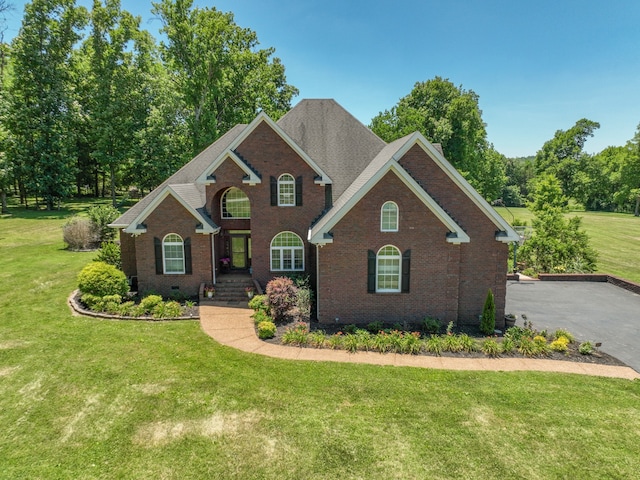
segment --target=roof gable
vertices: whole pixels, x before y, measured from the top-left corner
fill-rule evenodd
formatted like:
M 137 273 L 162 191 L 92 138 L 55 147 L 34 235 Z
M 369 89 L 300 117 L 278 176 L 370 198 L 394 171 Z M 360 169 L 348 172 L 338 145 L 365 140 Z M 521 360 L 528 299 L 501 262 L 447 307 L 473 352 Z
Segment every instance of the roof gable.
M 275 122 L 265 113 L 261 112 L 256 117 L 234 140 L 221 155 L 225 159 L 228 157 L 235 157 L 234 161 L 241 161 L 250 171 L 254 171 L 243 162 L 235 151 L 255 130 L 260 125 L 264 123 L 267 125 L 305 161 L 313 170 L 317 175 L 315 183 L 323 185 L 332 183 L 332 180 L 326 172 Z M 220 156 L 213 165 L 218 168 Z M 213 174 L 215 167 L 208 170 Z M 250 183 L 248 180 L 244 183 Z M 254 172 L 257 176 L 259 173 Z M 199 177 L 198 181 L 202 181 Z M 254 183 L 260 183 L 259 181 Z
M 447 213 L 408 173 L 393 157 L 388 155 L 390 150 L 397 148 L 398 140 L 388 146 L 380 153 L 336 202 L 332 208 L 309 230 L 308 239 L 313 244 L 324 244 L 334 242 L 329 231 L 389 172 L 393 172 L 439 220 L 449 231 L 446 237 L 447 242 L 456 244 L 469 242 L 470 238 L 467 234 Z
M 159 190 L 159 192 L 137 215 L 124 230 L 124 232 L 136 235 L 146 233 L 146 227 L 143 223 L 148 216 L 168 197 L 171 196 L 181 204 L 199 223 L 194 232 L 204 234 L 217 233 L 220 229 L 205 213 L 203 208 L 198 205 L 201 203 L 200 194 L 195 185 L 191 184 L 177 184 L 175 185 L 167 185 Z M 112 226 L 121 226 L 116 224 L 112 224 Z
M 393 159 L 399 162 L 402 157 L 414 146 L 420 146 L 440 168 L 458 187 L 483 213 L 497 228 L 499 232 L 496 236 L 496 240 L 506 243 L 520 241 L 520 237 L 510 225 L 497 212 L 468 182 L 455 168 L 451 163 L 446 160 L 440 151 L 432 144 L 418 131 L 404 138 L 404 144 L 393 155 Z

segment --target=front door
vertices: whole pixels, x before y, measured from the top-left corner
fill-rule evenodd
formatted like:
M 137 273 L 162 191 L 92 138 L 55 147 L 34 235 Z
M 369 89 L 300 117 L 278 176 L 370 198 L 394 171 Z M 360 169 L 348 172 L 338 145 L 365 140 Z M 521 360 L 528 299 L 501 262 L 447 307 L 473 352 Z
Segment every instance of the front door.
M 231 233 L 230 249 L 231 257 L 231 268 L 238 270 L 248 269 L 250 267 L 251 255 L 251 236 L 247 233 Z

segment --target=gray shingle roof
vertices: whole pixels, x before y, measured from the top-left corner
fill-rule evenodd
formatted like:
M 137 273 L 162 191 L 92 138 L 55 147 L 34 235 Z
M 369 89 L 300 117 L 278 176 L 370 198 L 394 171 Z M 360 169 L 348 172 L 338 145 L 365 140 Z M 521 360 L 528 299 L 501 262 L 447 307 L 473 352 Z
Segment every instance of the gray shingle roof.
M 195 185 L 195 181 L 207 168 L 242 132 L 247 125 L 237 125 L 204 150 L 136 204 L 117 219 L 111 224 L 119 227 L 128 225 L 134 221 L 138 216 L 161 192 L 165 186 L 171 185 L 175 192 L 181 196 L 185 202 L 196 210 L 204 207 L 206 202 L 205 195 L 205 185 Z M 190 185 L 189 189 L 185 185 Z
M 309 99 L 301 101 L 276 123 L 329 175 L 333 182 L 333 195 L 336 199 L 346 190 L 370 162 L 385 147 L 386 143 L 354 117 L 333 99 Z

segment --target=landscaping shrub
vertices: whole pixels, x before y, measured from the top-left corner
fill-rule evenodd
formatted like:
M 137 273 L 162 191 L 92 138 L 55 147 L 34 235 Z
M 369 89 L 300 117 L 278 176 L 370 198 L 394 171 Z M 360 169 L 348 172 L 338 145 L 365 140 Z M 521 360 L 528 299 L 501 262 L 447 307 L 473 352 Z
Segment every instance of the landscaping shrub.
M 488 338 L 483 341 L 481 345 L 481 349 L 484 354 L 491 357 L 499 357 L 502 351 L 502 345 L 493 338 Z
M 249 308 L 257 312 L 261 311 L 267 314 L 271 311 L 268 303 L 268 299 L 266 295 L 255 295 L 248 303 Z
M 285 320 L 289 312 L 295 305 L 297 289 L 290 278 L 284 277 L 277 277 L 268 282 L 266 289 L 266 293 L 273 318 L 277 322 Z
M 307 321 L 309 320 L 311 315 L 312 299 L 312 290 L 307 287 L 298 287 L 296 295 L 295 305 L 297 308 L 302 319 L 302 320 Z
M 594 349 L 592 342 L 588 341 L 585 341 L 580 344 L 578 348 L 579 353 L 583 355 L 590 355 L 593 353 Z
M 117 209 L 110 205 L 99 205 L 91 208 L 86 212 L 90 220 L 96 240 L 100 242 L 112 241 L 115 236 L 116 230 L 107 225 L 113 221 L 120 215 Z
M 485 301 L 481 318 L 480 331 L 485 335 L 492 335 L 495 330 L 495 318 L 496 314 L 495 307 L 494 296 L 491 290 L 489 288 Z
M 325 346 L 326 340 L 326 335 L 324 331 L 320 330 L 315 330 L 317 331 L 310 332 L 307 338 L 308 344 L 313 347 L 317 348 L 321 348 Z
M 510 338 L 504 338 L 502 344 L 502 349 L 503 353 L 507 353 L 508 354 L 513 352 L 516 348 L 514 341 Z
M 422 327 L 425 332 L 429 334 L 438 334 L 441 327 L 440 321 L 436 318 L 427 316 L 423 319 L 422 323 Z
M 272 320 L 268 313 L 262 310 L 256 310 L 252 316 L 250 316 L 254 319 L 254 323 L 257 325 L 262 322 L 266 321 L 271 322 Z
M 121 269 L 121 254 L 120 247 L 116 243 L 110 242 L 103 242 L 97 256 L 94 260 L 95 261 L 103 262 L 114 266 L 118 269 Z
M 129 286 L 125 274 L 113 266 L 103 262 L 92 262 L 83 268 L 78 275 L 78 284 L 80 291 L 84 294 L 90 294 L 102 297 L 115 294 L 125 296 L 129 290 Z
M 151 294 L 146 296 L 140 301 L 139 308 L 142 314 L 152 314 L 157 305 L 163 303 L 163 298 L 159 295 Z
M 440 336 L 435 335 L 431 335 L 425 342 L 425 349 L 427 352 L 435 354 L 439 356 L 445 348 L 444 342 L 444 338 Z
M 550 346 L 551 350 L 559 352 L 567 352 L 568 350 L 568 346 L 569 340 L 564 336 L 560 336 L 551 342 Z
M 358 329 L 356 325 L 354 324 L 347 324 L 349 325 L 345 325 L 343 329 L 346 334 L 354 334 L 357 330 Z
M 258 337 L 261 339 L 266 339 L 275 337 L 276 332 L 276 326 L 273 322 L 269 321 L 261 321 L 257 326 Z
M 306 345 L 307 341 L 307 336 L 309 332 L 308 326 L 303 323 L 297 323 L 293 326 L 288 328 L 283 335 L 282 340 L 282 344 L 288 344 L 301 346 Z
M 371 322 L 368 324 L 366 326 L 367 331 L 371 333 L 376 334 L 383 329 L 383 322 L 379 321 L 374 321 L 376 322 Z
M 81 250 L 89 248 L 96 240 L 93 226 L 90 220 L 85 218 L 76 216 L 72 218 L 63 225 L 63 241 L 67 244 L 69 249 L 74 250 Z
M 568 331 L 564 329 L 559 329 L 554 332 L 554 338 L 559 339 L 563 337 L 567 339 L 567 343 L 573 343 L 575 339 L 573 335 Z
M 343 345 L 345 349 L 349 352 L 353 353 L 357 351 L 358 349 L 358 338 L 355 334 L 351 333 L 345 335 L 343 341 Z
M 182 312 L 182 306 L 177 302 L 172 300 L 170 301 L 157 303 L 153 308 L 152 312 L 154 318 L 176 318 L 181 316 Z

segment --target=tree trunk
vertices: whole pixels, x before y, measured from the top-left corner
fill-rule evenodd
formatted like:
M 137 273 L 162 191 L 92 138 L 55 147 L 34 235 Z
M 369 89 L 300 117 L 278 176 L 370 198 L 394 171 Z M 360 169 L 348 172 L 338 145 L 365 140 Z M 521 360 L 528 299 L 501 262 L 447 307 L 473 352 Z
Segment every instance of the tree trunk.
M 110 167 L 110 180 L 111 186 L 110 184 L 111 194 L 112 204 L 114 208 L 117 208 L 116 191 L 115 184 L 115 180 L 116 172 L 115 165 L 112 164 Z
M 0 193 L 1 213 L 4 214 L 8 214 L 9 212 L 7 206 L 7 198 L 6 193 L 4 190 Z
M 637 216 L 635 217 L 640 216 L 640 196 L 639 194 L 636 198 L 636 201 L 634 215 Z

